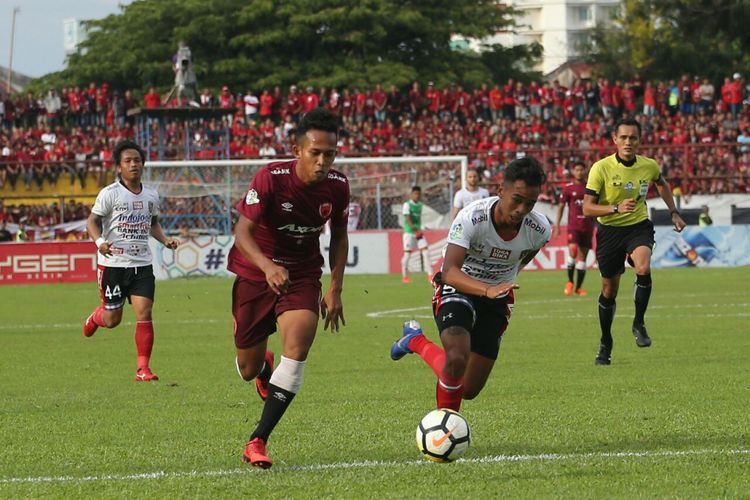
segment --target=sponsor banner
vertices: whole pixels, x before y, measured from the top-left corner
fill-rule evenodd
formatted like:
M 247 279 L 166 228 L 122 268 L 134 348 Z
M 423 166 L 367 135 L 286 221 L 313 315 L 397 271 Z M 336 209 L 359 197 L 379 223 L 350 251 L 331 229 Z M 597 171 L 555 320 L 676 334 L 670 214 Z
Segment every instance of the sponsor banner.
M 382 230 L 374 232 L 349 232 L 349 250 L 345 274 L 384 274 L 388 272 L 389 266 L 389 256 L 387 251 L 389 238 L 388 234 Z M 330 235 L 324 234 L 321 238 L 321 249 L 325 262 L 323 270 L 325 274 L 330 273 L 329 256 L 329 249 Z
M 165 247 L 152 238 L 149 241 L 150 246 L 153 257 L 153 264 L 154 274 L 157 279 L 166 279 L 190 276 L 234 276 L 226 269 L 228 255 L 234 240 L 233 236 L 198 236 L 187 239 L 181 239 L 182 244 L 174 250 Z
M 6 243 L 0 244 L 0 284 L 36 284 L 60 282 L 83 282 L 96 281 L 97 277 L 96 253 L 93 242 L 68 242 Z
M 565 270 L 568 250 L 567 245 L 567 234 L 564 230 L 560 236 L 552 239 L 535 257 L 524 269 L 525 271 L 546 270 Z M 442 251 L 447 239 L 448 230 L 427 230 L 423 232 L 429 245 L 429 256 L 435 270 L 439 268 L 442 257 Z M 403 248 L 402 231 L 393 230 L 389 232 L 389 273 L 401 273 L 401 261 L 403 254 Z M 413 251 L 408 262 L 410 272 L 418 272 L 422 270 L 421 256 L 419 251 Z M 595 262 L 594 252 L 590 251 L 587 257 L 587 264 L 591 267 Z
M 92 242 L 54 242 L 16 243 L 0 243 L 0 284 L 20 284 L 66 282 L 96 282 L 96 254 Z M 750 266 L 750 225 L 689 227 L 679 234 L 668 227 L 658 227 L 652 264 L 653 268 L 682 267 L 721 267 Z M 234 240 L 232 236 L 199 236 L 186 241 L 176 250 L 167 249 L 151 238 L 150 243 L 154 258 L 154 272 L 158 280 L 188 276 L 231 276 L 226 269 L 227 257 Z M 346 273 L 351 274 L 399 272 L 403 251 L 402 231 L 390 231 L 354 232 L 349 234 L 350 247 Z M 564 270 L 567 252 L 566 236 L 564 232 L 540 251 L 525 270 Z M 447 234 L 447 230 L 429 230 L 424 232 L 429 245 L 430 259 L 438 265 Z M 329 235 L 321 235 L 321 250 L 326 261 L 324 272 L 328 272 L 328 255 Z M 413 272 L 421 271 L 420 253 L 414 251 L 408 264 Z M 595 267 L 593 251 L 588 256 L 589 267 Z
M 680 234 L 668 227 L 657 227 L 655 233 L 656 244 L 652 260 L 652 267 L 725 267 L 746 266 L 750 265 L 750 225 L 736 225 L 734 226 L 708 226 L 704 227 L 688 226 Z

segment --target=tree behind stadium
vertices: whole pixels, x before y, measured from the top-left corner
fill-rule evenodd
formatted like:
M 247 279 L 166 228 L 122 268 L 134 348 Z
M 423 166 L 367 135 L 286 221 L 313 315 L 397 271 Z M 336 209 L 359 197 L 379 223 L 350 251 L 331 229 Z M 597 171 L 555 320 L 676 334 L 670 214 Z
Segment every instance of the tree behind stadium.
M 750 4 L 745 0 L 623 0 L 615 27 L 595 29 L 592 34 L 592 44 L 588 47 L 589 60 L 600 65 L 601 73 L 612 78 L 622 78 L 638 72 L 650 78 L 673 79 L 684 73 L 706 76 L 718 83 L 723 77 L 750 66 L 750 31 L 746 28 L 750 23 Z
M 145 89 L 150 85 L 169 89 L 173 80 L 170 59 L 181 39 L 190 45 L 200 86 L 216 87 L 225 84 L 237 92 L 294 83 L 317 86 L 371 86 L 376 83 L 405 85 L 416 79 L 434 81 L 439 85 L 457 82 L 472 87 L 483 82 L 525 76 L 515 69 L 517 62 L 530 62 L 541 54 L 541 46 L 535 45 L 506 49 L 494 44 L 481 54 L 450 50 L 451 35 L 482 38 L 513 27 L 513 11 L 493 0 L 442 0 L 427 2 L 388 0 L 287 0 L 283 2 L 268 0 L 138 0 L 121 8 L 121 13 L 87 23 L 90 33 L 78 52 L 69 56 L 67 69 L 36 80 L 32 88 L 39 89 L 49 86 L 78 85 L 106 81 L 115 88 Z

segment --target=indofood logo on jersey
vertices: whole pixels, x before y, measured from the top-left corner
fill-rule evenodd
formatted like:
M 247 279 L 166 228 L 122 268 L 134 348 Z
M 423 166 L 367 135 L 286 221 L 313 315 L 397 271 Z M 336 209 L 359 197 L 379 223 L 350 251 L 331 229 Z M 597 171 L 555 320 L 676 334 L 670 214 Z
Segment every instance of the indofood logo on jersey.
M 133 224 L 144 223 L 150 220 L 149 214 L 138 214 L 133 213 L 129 214 L 122 214 L 117 216 L 114 220 L 116 222 L 126 223 Z

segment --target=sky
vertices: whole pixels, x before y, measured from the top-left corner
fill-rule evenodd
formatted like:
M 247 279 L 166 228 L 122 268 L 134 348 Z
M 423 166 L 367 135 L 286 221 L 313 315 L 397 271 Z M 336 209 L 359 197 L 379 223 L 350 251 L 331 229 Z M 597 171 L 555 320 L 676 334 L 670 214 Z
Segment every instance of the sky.
M 133 0 L 0 0 L 0 66 L 7 67 L 9 63 L 11 30 L 13 7 L 19 7 L 20 11 L 16 16 L 15 41 L 13 59 L 13 72 L 17 71 L 32 77 L 38 77 L 64 68 L 65 54 L 63 48 L 63 19 L 74 18 L 81 20 L 103 18 L 110 14 L 120 13 L 119 4 L 127 5 Z

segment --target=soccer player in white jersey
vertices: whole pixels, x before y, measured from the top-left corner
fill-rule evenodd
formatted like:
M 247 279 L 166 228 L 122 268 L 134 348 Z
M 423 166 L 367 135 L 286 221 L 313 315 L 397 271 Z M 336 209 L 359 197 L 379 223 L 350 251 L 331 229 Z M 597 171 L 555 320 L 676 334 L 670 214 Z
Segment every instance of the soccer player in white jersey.
M 517 274 L 551 238 L 551 227 L 547 217 L 533 209 L 546 178 L 539 163 L 530 156 L 512 161 L 506 169 L 500 195 L 476 201 L 461 211 L 452 224 L 444 251 L 445 259 L 441 271 L 434 280 L 433 314 L 441 336 L 442 349 L 425 337 L 419 324 L 414 320 L 405 323 L 402 337 L 391 346 L 391 359 L 397 360 L 410 353 L 418 353 L 438 377 L 436 396 L 438 408 L 460 409 L 462 399 L 473 399 L 482 391 L 497 358 L 501 339 L 507 327 L 513 309 Z
M 453 207 L 451 216 L 451 220 L 454 220 L 460 211 L 471 203 L 480 199 L 486 198 L 490 196 L 489 191 L 485 188 L 479 186 L 480 178 L 476 169 L 468 169 L 466 176 L 466 187 L 461 189 L 454 194 Z
M 154 339 L 152 312 L 155 289 L 155 280 L 152 267 L 152 255 L 148 244 L 150 235 L 170 249 L 174 249 L 181 243 L 176 239 L 166 237 L 158 220 L 159 208 L 159 196 L 155 190 L 141 183 L 145 157 L 144 151 L 134 142 L 126 140 L 118 143 L 113 151 L 113 158 L 119 174 L 119 179 L 99 192 L 87 222 L 88 235 L 95 241 L 98 252 L 98 281 L 101 303 L 89 316 L 83 324 L 83 335 L 90 338 L 99 327 L 114 328 L 121 322 L 125 298 L 131 302 L 136 319 L 135 340 L 137 351 L 137 362 L 136 381 L 153 381 L 159 378 L 148 368 Z

